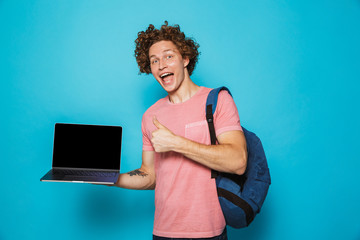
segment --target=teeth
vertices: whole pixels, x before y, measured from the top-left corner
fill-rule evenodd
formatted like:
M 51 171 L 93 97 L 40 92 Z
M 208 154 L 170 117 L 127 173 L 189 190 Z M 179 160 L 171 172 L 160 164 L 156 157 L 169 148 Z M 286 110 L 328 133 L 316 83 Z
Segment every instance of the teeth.
M 172 75 L 172 73 L 165 73 L 163 74 L 159 77 L 163 78 L 169 75 Z

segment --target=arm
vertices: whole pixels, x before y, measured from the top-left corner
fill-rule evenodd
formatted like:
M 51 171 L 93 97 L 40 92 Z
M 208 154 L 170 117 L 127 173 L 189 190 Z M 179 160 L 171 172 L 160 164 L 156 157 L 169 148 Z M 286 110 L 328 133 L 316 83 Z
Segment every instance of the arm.
M 140 168 L 130 172 L 126 173 L 120 174 L 117 182 L 115 186 L 123 188 L 132 189 L 154 189 L 156 181 L 155 180 L 154 157 L 154 152 L 152 151 L 143 151 L 142 156 L 142 164 Z
M 195 161 L 212 169 L 223 172 L 233 173 L 241 175 L 245 172 L 247 160 L 247 156 L 246 141 L 243 132 L 239 131 L 233 131 L 225 132 L 219 135 L 218 138 L 219 145 L 207 145 L 198 143 L 174 134 L 164 126 L 154 117 L 153 123 L 158 129 L 152 133 L 152 138 L 151 140 L 156 152 L 162 152 L 173 151 L 178 152 Z
M 222 134 L 218 136 L 219 145 L 206 145 L 191 141 L 185 138 L 180 137 L 175 143 L 174 150 L 183 154 L 187 157 L 195 161 L 212 169 L 222 172 L 226 172 L 241 175 L 245 172 L 246 168 L 247 158 L 246 141 L 243 132 L 239 131 L 229 131 Z

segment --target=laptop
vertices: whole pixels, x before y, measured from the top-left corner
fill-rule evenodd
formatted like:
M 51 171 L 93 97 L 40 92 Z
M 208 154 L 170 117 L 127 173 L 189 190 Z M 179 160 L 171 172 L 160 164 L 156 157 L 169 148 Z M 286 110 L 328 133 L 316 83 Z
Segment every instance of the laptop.
M 86 183 L 109 184 L 115 184 L 118 178 L 120 169 L 121 146 L 122 138 L 122 127 L 118 126 L 92 125 L 61 123 L 56 123 L 55 128 L 53 152 L 52 169 L 45 174 L 40 180 L 46 182 L 67 182 Z

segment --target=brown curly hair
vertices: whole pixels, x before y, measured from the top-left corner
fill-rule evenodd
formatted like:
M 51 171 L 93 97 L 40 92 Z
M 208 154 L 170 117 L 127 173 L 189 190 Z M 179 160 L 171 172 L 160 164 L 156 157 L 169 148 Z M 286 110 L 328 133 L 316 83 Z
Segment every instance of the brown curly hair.
M 180 25 L 169 26 L 166 20 L 164 25 L 162 25 L 160 29 L 156 29 L 154 25 L 150 24 L 146 31 L 141 31 L 138 33 L 138 37 L 135 41 L 136 46 L 135 51 L 135 56 L 139 67 L 140 73 L 150 74 L 151 72 L 149 54 L 149 50 L 151 46 L 157 42 L 164 40 L 172 41 L 177 47 L 179 51 L 183 58 L 186 57 L 190 60 L 187 68 L 190 76 L 191 75 L 196 65 L 200 53 L 198 52 L 199 45 L 191 38 L 186 37 L 184 33 L 180 31 Z

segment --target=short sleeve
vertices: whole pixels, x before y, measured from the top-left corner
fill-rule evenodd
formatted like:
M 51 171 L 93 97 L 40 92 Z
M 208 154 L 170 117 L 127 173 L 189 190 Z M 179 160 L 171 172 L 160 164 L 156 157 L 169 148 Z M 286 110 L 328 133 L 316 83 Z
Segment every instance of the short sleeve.
M 142 131 L 143 147 L 143 151 L 154 151 L 154 149 L 151 142 L 150 133 L 149 129 L 145 126 L 147 126 L 146 122 L 146 114 L 144 114 L 142 120 L 142 126 L 141 124 Z
M 221 91 L 218 97 L 218 101 L 215 113 L 214 114 L 214 121 L 216 134 L 217 136 L 225 132 L 229 131 L 238 130 L 242 131 L 241 125 L 240 124 L 240 120 L 237 108 L 235 103 L 233 99 L 230 94 L 226 91 Z

